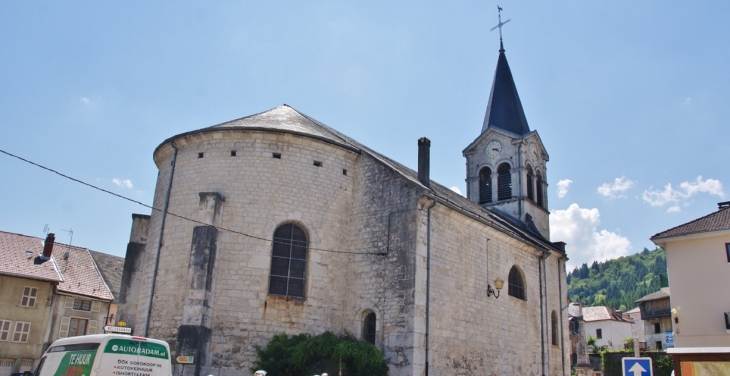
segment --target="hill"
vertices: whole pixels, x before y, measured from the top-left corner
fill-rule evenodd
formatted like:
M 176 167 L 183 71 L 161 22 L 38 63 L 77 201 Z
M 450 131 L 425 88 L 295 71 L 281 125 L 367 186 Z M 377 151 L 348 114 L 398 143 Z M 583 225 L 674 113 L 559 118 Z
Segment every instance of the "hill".
M 644 247 L 643 252 L 599 263 L 594 261 L 590 267 L 585 263 L 568 273 L 567 277 L 568 285 L 568 296 L 573 301 L 577 301 L 581 296 L 584 306 L 606 306 L 625 311 L 635 307 L 634 301 L 648 294 L 667 286 L 666 281 L 667 268 L 665 251 L 659 247 L 651 251 Z

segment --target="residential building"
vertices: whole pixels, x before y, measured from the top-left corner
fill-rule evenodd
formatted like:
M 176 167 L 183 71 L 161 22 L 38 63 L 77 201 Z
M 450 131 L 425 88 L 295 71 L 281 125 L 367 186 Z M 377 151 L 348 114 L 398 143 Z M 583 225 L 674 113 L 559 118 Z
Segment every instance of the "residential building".
M 671 314 L 670 293 L 670 289 L 665 287 L 659 291 L 645 296 L 635 301 L 639 306 L 641 317 L 643 321 L 645 342 L 648 350 L 664 350 L 670 347 L 674 347 L 674 341 Z
M 55 301 L 54 290 L 55 286 L 64 281 L 54 260 L 37 265 L 34 260 L 45 251 L 43 239 L 4 232 L 0 231 L 0 376 L 8 376 L 15 373 L 32 370 L 35 361 L 40 358 L 50 337 L 50 327 L 51 311 Z M 53 238 L 46 242 L 49 246 L 46 251 L 47 256 L 53 248 Z
M 176 356 L 193 356 L 194 364 L 175 364 L 175 375 L 249 374 L 257 346 L 265 346 L 276 333 L 298 334 L 347 331 L 373 343 L 383 351 L 393 376 L 432 374 L 488 375 L 564 375 L 569 370 L 567 324 L 562 308 L 567 301 L 564 243 L 550 241 L 547 170 L 548 154 L 536 131 L 529 128 L 502 45 L 483 124 L 475 140 L 461 152 L 466 159 L 467 198 L 430 179 L 430 139 L 418 139 L 418 171 L 412 170 L 287 105 L 214 126 L 175 135 L 162 142 L 153 153 L 159 171 L 153 207 L 167 209 L 134 217 L 125 265 L 118 317 L 138 334 L 167 340 Z
M 608 348 L 612 350 L 623 350 L 625 339 L 632 338 L 632 321 L 624 317 L 621 311 L 617 311 L 605 306 L 599 306 L 595 307 L 583 307 L 583 317 L 586 335 L 596 338 L 596 348 Z
M 640 307 L 637 307 L 624 313 L 627 318 L 633 322 L 632 327 L 632 339 L 637 337 L 641 351 L 646 350 L 646 340 L 644 320 L 642 320 L 641 315 L 641 311 Z

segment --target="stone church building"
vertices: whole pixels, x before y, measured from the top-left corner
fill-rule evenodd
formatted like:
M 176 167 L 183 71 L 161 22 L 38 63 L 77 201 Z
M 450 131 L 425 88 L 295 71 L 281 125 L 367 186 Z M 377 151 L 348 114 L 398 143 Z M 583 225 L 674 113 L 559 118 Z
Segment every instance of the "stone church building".
M 119 316 L 136 334 L 168 340 L 174 355 L 194 357 L 174 365 L 174 375 L 247 375 L 255 357 L 254 345 L 264 345 L 276 334 L 347 332 L 375 344 L 385 355 L 393 376 L 450 375 L 566 375 L 569 371 L 567 324 L 561 308 L 567 304 L 564 243 L 550 241 L 546 162 L 549 156 L 536 131 L 530 130 L 502 47 L 483 125 L 475 140 L 462 151 L 466 161 L 467 198 L 429 179 L 429 139 L 403 140 L 420 156 L 416 172 L 286 105 L 225 123 L 176 135 L 162 142 L 153 153 L 159 172 L 153 206 L 151 216 L 134 214 L 121 289 Z

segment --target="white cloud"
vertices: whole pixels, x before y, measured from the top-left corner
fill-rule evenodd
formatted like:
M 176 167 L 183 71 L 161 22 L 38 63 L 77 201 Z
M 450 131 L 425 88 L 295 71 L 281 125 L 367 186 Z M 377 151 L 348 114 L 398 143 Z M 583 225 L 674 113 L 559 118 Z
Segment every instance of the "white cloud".
M 463 195 L 460 189 L 456 186 L 452 186 L 450 189 L 454 192 L 458 193 L 458 194 L 463 196 Z
M 629 180 L 624 177 L 619 178 L 615 178 L 613 184 L 605 183 L 597 188 L 598 193 L 606 197 L 612 198 L 625 197 L 621 194 L 634 186 L 635 182 Z
M 90 103 L 90 99 L 86 97 L 81 97 L 80 100 L 80 102 L 84 104 L 84 105 L 88 105 Z
M 714 179 L 703 180 L 702 176 L 698 176 L 694 182 L 681 182 L 679 189 L 674 189 L 670 183 L 665 186 L 663 190 L 656 190 L 650 189 L 644 190 L 642 197 L 643 201 L 653 206 L 663 206 L 667 204 L 675 204 L 667 211 L 672 212 L 679 211 L 678 204 L 685 200 L 687 200 L 699 193 L 708 193 L 723 198 L 725 197 L 721 181 Z M 688 202 L 684 202 L 684 206 L 688 206 Z
M 568 187 L 573 183 L 573 181 L 569 179 L 562 179 L 564 180 L 560 180 L 557 184 L 558 188 L 558 198 L 562 198 L 566 195 L 568 191 Z
M 676 206 L 669 207 L 667 211 L 668 213 L 677 212 L 681 212 L 681 208 L 680 207 L 675 205 Z
M 566 249 L 569 259 L 569 269 L 581 264 L 617 258 L 628 254 L 631 248 L 631 244 L 628 238 L 607 230 L 599 230 L 600 214 L 597 208 L 588 209 L 579 207 L 578 203 L 572 203 L 567 210 L 552 210 L 550 216 L 551 240 L 556 241 L 563 241 L 567 243 Z
M 127 179 L 121 179 L 115 178 L 111 181 L 116 185 L 123 188 L 129 188 L 129 189 L 133 188 L 133 184 L 132 184 L 131 180 Z

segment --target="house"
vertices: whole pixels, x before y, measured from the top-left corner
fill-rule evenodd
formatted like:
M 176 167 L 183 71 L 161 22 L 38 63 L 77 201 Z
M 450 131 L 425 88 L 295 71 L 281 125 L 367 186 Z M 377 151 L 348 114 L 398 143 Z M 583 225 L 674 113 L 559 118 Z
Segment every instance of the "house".
M 650 238 L 655 244 L 666 250 L 668 272 L 671 289 L 671 312 L 673 320 L 675 348 L 667 351 L 673 355 L 676 375 L 681 376 L 684 370 L 700 369 L 710 363 L 714 366 L 722 367 L 726 374 L 730 374 L 730 289 L 726 288 L 730 285 L 730 201 L 718 203 L 718 210 L 707 215 L 656 234 Z
M 469 375 L 564 375 L 569 368 L 567 322 L 561 308 L 567 300 L 564 243 L 550 240 L 547 165 L 549 156 L 537 132 L 529 128 L 502 45 L 483 125 L 449 124 L 450 128 L 473 129 L 476 139 L 461 152 L 466 159 L 466 198 L 430 179 L 430 139 L 411 140 L 419 158 L 416 172 L 287 105 L 218 125 L 178 134 L 162 142 L 153 153 L 159 173 L 152 216 L 135 215 L 125 264 L 118 315 L 136 335 L 165 339 L 176 356 L 192 356 L 193 364 L 174 364 L 176 375 L 249 374 L 257 346 L 265 346 L 276 333 L 349 332 L 375 344 L 385 355 L 392 375 L 452 374 Z
M 44 254 L 50 257 L 53 246 L 53 238 L 44 242 L 49 246 L 45 247 L 43 239 L 0 231 L 0 376 L 8 376 L 14 373 L 32 370 L 35 362 L 42 354 L 50 338 L 49 333 L 52 306 L 55 300 L 54 288 L 65 281 L 53 259 L 41 264 L 36 264 L 34 259 Z
M 595 307 L 583 307 L 583 317 L 586 335 L 596 338 L 596 348 L 602 348 L 606 347 L 612 350 L 623 350 L 625 339 L 632 338 L 632 321 L 624 317 L 621 311 L 617 311 L 605 306 L 599 306 Z
M 112 283 L 117 284 L 121 277 L 123 258 L 102 254 L 84 248 L 56 243 L 54 234 L 48 234 L 45 240 L 40 238 L 0 231 L 0 376 L 32 370 L 36 362 L 52 342 L 59 338 L 89 334 L 102 333 L 105 324 L 113 325 L 113 321 L 108 321 L 115 299 L 102 274 L 107 275 Z M 100 262 L 95 261 L 94 254 Z
M 644 321 L 641 317 L 641 310 L 639 306 L 635 308 L 624 313 L 624 314 L 629 320 L 633 321 L 632 328 L 632 337 L 638 339 L 640 350 L 646 350 L 646 343 L 645 326 Z
M 661 290 L 643 297 L 634 302 L 639 305 L 641 319 L 642 318 L 644 329 L 644 334 L 647 349 L 652 350 L 662 350 L 670 347 L 674 347 L 674 341 L 671 315 L 670 292 L 669 288 L 662 288 Z

